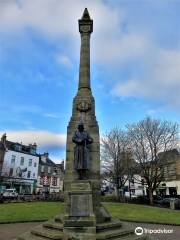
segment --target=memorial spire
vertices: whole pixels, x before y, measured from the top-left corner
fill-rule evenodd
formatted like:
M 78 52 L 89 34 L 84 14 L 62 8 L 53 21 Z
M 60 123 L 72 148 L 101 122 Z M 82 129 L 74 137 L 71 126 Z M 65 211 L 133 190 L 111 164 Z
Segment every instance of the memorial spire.
M 79 84 L 78 89 L 84 88 L 88 88 L 88 89 L 92 88 L 90 86 L 90 35 L 93 31 L 93 20 L 91 19 L 88 11 L 86 7 L 80 20 L 79 18 L 79 31 L 81 35 L 81 43 L 80 58 L 79 77 Z

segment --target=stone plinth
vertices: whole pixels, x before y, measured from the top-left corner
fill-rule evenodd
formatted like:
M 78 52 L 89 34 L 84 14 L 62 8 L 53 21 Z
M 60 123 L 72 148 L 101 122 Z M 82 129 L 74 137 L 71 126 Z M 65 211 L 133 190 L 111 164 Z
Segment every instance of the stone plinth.
M 68 196 L 69 201 L 67 205 L 66 213 L 64 216 L 63 220 L 64 224 L 63 226 L 63 230 L 65 237 L 67 234 L 67 239 L 69 239 L 68 237 L 76 239 L 84 240 L 88 239 L 87 236 L 91 239 L 96 239 L 96 219 L 93 210 L 92 191 L 91 186 L 89 181 L 85 180 L 81 180 L 70 183 L 70 187 L 68 192 L 66 193 Z M 78 236 L 79 238 L 76 237 Z

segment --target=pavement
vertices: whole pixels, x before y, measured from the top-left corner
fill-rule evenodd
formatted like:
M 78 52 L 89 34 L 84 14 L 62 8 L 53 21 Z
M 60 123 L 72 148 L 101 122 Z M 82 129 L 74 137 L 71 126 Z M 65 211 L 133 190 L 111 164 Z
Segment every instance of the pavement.
M 18 223 L 4 224 L 0 224 L 0 240 L 13 240 L 18 236 L 23 233 L 30 230 L 32 228 L 42 223 L 40 222 L 29 222 L 27 223 Z
M 143 229 L 143 231 L 152 230 L 160 230 L 164 231 L 164 229 L 167 230 L 173 233 L 164 233 L 154 234 L 150 234 L 148 235 L 158 240 L 180 240 L 180 226 L 165 225 L 157 224 L 138 223 L 130 222 L 123 222 L 124 224 L 129 225 L 132 227 L 130 228 L 142 227 Z M 40 222 L 30 222 L 28 223 L 22 223 L 4 224 L 0 224 L 0 240 L 13 240 L 19 235 L 23 233 L 40 224 L 42 223 Z

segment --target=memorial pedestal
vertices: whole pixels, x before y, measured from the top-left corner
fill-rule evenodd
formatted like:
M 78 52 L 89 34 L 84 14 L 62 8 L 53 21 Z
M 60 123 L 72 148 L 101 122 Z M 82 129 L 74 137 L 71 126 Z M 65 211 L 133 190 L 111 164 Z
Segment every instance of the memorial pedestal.
M 92 191 L 90 183 L 88 180 L 80 180 L 72 183 L 70 183 L 69 189 L 67 192 L 67 201 L 68 201 L 66 213 L 63 220 L 64 224 L 63 228 L 64 236 L 68 236 L 64 238 L 66 239 L 71 239 L 69 238 L 76 239 L 84 240 L 88 239 L 95 240 L 96 238 L 96 220 L 93 211 Z

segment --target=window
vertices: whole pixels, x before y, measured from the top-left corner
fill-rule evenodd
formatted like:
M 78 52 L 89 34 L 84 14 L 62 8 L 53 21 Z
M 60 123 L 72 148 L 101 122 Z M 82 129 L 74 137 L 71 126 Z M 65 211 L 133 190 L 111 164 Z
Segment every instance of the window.
M 35 178 L 35 173 L 33 173 L 33 178 Z
M 52 185 L 55 186 L 57 186 L 57 178 L 55 177 L 53 177 L 52 181 Z
M 24 157 L 21 157 L 20 165 L 23 166 L 24 164 Z
M 47 184 L 50 185 L 51 183 L 51 177 L 47 177 Z
M 40 185 L 43 185 L 44 183 L 44 181 L 45 177 L 43 176 L 41 176 L 40 179 Z
M 10 177 L 13 176 L 13 168 L 10 168 L 9 175 Z
M 44 172 L 44 166 L 41 166 L 41 172 Z
M 32 159 L 29 159 L 29 166 L 32 166 Z
M 37 165 L 36 161 L 35 163 L 34 161 L 34 167 L 38 166 Z
M 30 153 L 32 154 L 36 154 L 36 149 L 34 148 L 30 148 Z
M 18 151 L 22 151 L 22 146 L 20 144 L 16 144 L 15 146 L 15 150 Z
M 31 171 L 28 171 L 27 178 L 30 178 L 31 175 Z
M 16 156 L 14 155 L 12 155 L 11 162 L 11 164 L 15 164 L 15 160 Z
M 48 167 L 48 173 L 51 173 L 51 167 Z

